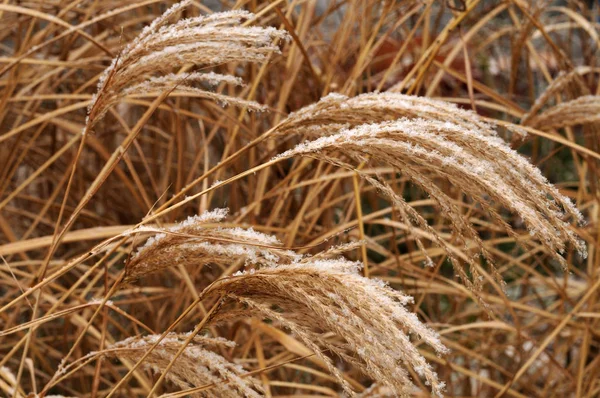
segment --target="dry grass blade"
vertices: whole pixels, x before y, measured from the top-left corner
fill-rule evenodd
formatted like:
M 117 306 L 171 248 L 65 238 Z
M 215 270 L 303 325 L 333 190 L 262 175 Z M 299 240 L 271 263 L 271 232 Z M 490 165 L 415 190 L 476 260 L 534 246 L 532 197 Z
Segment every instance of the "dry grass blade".
M 226 340 L 196 336 L 177 359 L 165 377 L 181 389 L 187 389 L 213 383 L 214 387 L 201 394 L 196 394 L 192 396 L 237 398 L 246 397 L 257 398 L 261 396 L 262 388 L 257 380 L 252 377 L 240 377 L 246 372 L 242 366 L 234 364 L 212 350 L 217 346 L 234 347 L 235 343 Z M 186 334 L 169 333 L 142 363 L 142 367 L 157 373 L 162 372 L 169 364 L 187 338 Z M 160 335 L 150 335 L 143 337 L 132 337 L 111 345 L 106 349 L 105 356 L 123 358 L 137 362 L 158 340 Z

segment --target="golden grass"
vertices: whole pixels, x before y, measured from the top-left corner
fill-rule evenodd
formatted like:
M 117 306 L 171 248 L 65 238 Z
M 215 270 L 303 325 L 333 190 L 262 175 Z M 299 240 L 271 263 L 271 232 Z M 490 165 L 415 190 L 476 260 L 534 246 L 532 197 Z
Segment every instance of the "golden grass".
M 192 0 L 5 1 L 0 8 L 0 397 L 174 397 L 437 396 L 592 397 L 600 394 L 599 208 L 600 110 L 597 57 L 600 46 L 598 6 L 588 2 L 378 1 L 283 1 L 199 2 Z

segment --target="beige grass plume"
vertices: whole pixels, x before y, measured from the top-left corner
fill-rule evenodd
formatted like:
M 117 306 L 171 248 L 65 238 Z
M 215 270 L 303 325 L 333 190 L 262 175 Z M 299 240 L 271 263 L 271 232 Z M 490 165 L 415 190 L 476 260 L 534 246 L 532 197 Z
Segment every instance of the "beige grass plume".
M 348 393 L 352 394 L 352 390 L 326 353 L 334 354 L 375 380 L 391 388 L 397 395 L 408 396 L 414 387 L 406 368 L 410 367 L 430 385 L 433 393 L 440 395 L 444 385 L 414 345 L 416 341 L 425 342 L 441 354 L 447 351 L 440 341 L 438 335 L 419 321 L 416 315 L 404 308 L 412 299 L 376 280 L 365 278 L 359 275 L 360 264 L 341 259 L 317 260 L 305 259 L 300 262 L 242 272 L 230 277 L 223 278 L 206 289 L 202 295 L 221 295 L 233 303 L 238 302 L 248 307 L 241 311 L 224 304 L 220 310 L 224 319 L 229 320 L 228 308 L 239 316 L 247 316 L 253 313 L 271 320 L 290 331 L 326 363 L 329 369 Z M 220 321 L 220 314 L 213 321 Z M 415 342 L 408 336 L 413 334 Z
M 126 267 L 126 280 L 128 281 L 175 264 L 229 263 L 240 259 L 254 265 L 252 269 L 219 279 L 207 287 L 200 295 L 204 298 L 214 295 L 223 296 L 227 301 L 210 321 L 224 323 L 243 317 L 257 316 L 270 318 L 297 336 L 323 360 L 345 389 L 352 392 L 340 372 L 333 364 L 326 352 L 336 355 L 374 379 L 390 387 L 398 394 L 406 395 L 414 386 L 405 367 L 411 367 L 430 384 L 433 392 L 440 395 L 443 385 L 412 342 L 409 334 L 433 347 L 439 354 L 446 351 L 435 332 L 429 329 L 403 306 L 413 300 L 379 281 L 364 278 L 358 274 L 361 264 L 341 259 L 326 259 L 354 246 L 350 244 L 335 248 L 314 257 L 299 255 L 292 251 L 280 248 L 276 238 L 250 229 L 230 228 L 217 225 L 228 215 L 225 209 L 217 209 L 199 215 L 173 227 L 161 229 L 141 228 L 158 234 L 150 238 L 138 251 Z
M 237 77 L 210 72 L 193 72 L 185 74 L 176 74 L 171 72 L 176 68 L 191 64 L 205 68 L 231 62 L 260 62 L 266 60 L 269 54 L 279 52 L 276 40 L 288 38 L 286 32 L 270 27 L 248 27 L 239 25 L 241 21 L 251 19 L 253 14 L 240 10 L 217 13 L 185 19 L 169 25 L 170 19 L 189 4 L 192 0 L 185 0 L 174 5 L 143 30 L 113 61 L 100 78 L 98 84 L 98 91 L 88 109 L 88 128 L 90 128 L 104 116 L 109 107 L 127 95 L 150 95 L 171 90 L 182 92 L 228 104 L 244 106 L 251 110 L 265 110 L 264 106 L 252 101 L 247 101 L 214 92 L 205 89 L 222 83 L 242 86 L 242 81 Z
M 569 217 L 581 222 L 582 216 L 569 199 L 558 192 L 533 165 L 506 145 L 489 125 L 480 120 L 475 113 L 463 110 L 445 102 L 393 93 L 372 93 L 350 98 L 337 94 L 329 95 L 317 103 L 292 114 L 282 123 L 276 134 L 300 134 L 309 138 L 320 137 L 301 144 L 277 157 L 279 159 L 303 156 L 319 159 L 353 170 L 355 163 L 367 162 L 391 166 L 407 176 L 430 196 L 449 219 L 458 236 L 469 238 L 476 242 L 484 256 L 491 261 L 478 235 L 448 195 L 435 182 L 440 179 L 449 181 L 483 207 L 494 220 L 512 233 L 510 226 L 497 213 L 495 206 L 500 205 L 519 215 L 530 231 L 565 268 L 567 263 L 560 254 L 564 252 L 566 242 L 573 244 L 585 256 L 585 247 L 575 235 L 567 221 Z M 424 219 L 383 181 L 364 175 L 366 179 L 388 195 L 400 209 L 405 220 L 418 225 L 434 235 L 441 246 L 445 245 L 436 231 L 429 227 Z M 467 275 L 457 267 L 451 252 L 448 252 L 457 270 L 464 280 Z M 473 261 L 470 262 L 476 285 L 478 280 Z
M 583 95 L 589 94 L 589 89 L 585 84 L 582 78 L 582 74 L 585 72 L 584 68 L 574 68 L 573 70 L 567 73 L 561 72 L 536 99 L 526 114 L 522 116 L 521 124 L 525 125 L 529 125 L 531 121 L 547 103 L 558 95 L 564 94 L 569 99 L 575 99 Z
M 461 109 L 449 103 L 424 97 L 404 95 L 398 93 L 386 92 L 384 93 L 368 93 L 351 97 L 336 93 L 332 93 L 322 98 L 316 103 L 307 106 L 292 113 L 276 127 L 276 135 L 283 136 L 293 134 L 302 136 L 306 138 L 315 138 L 336 133 L 342 129 L 368 123 L 373 123 L 396 120 L 403 117 L 410 118 L 420 118 L 429 120 L 450 121 L 470 129 L 475 129 L 486 135 L 495 136 L 496 132 L 483 122 L 472 112 Z
M 228 265 L 236 261 L 242 260 L 246 265 L 257 264 L 274 265 L 280 262 L 289 262 L 299 260 L 301 256 L 292 251 L 282 248 L 280 243 L 275 237 L 255 231 L 251 228 L 232 228 L 224 227 L 218 224 L 227 216 L 227 209 L 216 209 L 189 218 L 175 226 L 166 228 L 153 228 L 143 227 L 135 231 L 154 234 L 145 244 L 138 248 L 126 266 L 124 282 L 130 282 L 141 277 L 161 270 L 176 264 L 197 266 L 207 264 Z
M 213 351 L 216 346 L 234 347 L 235 343 L 224 339 L 195 336 L 179 356 L 166 375 L 166 379 L 184 390 L 209 384 L 214 384 L 211 388 L 193 396 L 235 398 L 250 397 L 257 398 L 261 397 L 262 388 L 255 378 L 246 376 L 240 377 L 248 372 L 241 366 L 233 363 Z M 185 334 L 168 333 L 142 363 L 143 367 L 159 374 L 167 368 L 189 336 Z M 159 339 L 161 335 L 150 335 L 143 337 L 132 337 L 113 344 L 105 349 L 105 356 L 122 358 L 137 362 Z
M 594 95 L 585 95 L 569 101 L 563 102 L 552 107 L 529 119 L 527 124 L 533 127 L 543 130 L 553 129 L 577 125 L 581 125 L 600 121 L 600 96 Z

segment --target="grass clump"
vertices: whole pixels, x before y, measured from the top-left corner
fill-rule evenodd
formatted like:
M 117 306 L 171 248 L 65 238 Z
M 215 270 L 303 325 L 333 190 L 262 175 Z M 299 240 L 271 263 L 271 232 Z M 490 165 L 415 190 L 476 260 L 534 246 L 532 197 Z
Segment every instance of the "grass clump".
M 223 2 L 110 0 L 101 2 L 6 2 L 0 5 L 0 257 L 0 395 L 14 397 L 143 397 L 442 396 L 581 397 L 599 395 L 598 168 L 600 161 L 597 7 L 581 1 L 540 3 L 459 1 L 349 2 Z

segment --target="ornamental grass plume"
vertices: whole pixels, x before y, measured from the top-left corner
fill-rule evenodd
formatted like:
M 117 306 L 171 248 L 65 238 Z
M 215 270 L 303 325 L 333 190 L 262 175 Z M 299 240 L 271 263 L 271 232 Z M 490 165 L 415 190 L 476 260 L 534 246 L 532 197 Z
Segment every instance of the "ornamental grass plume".
M 229 228 L 218 225 L 228 214 L 228 209 L 216 209 L 192 217 L 172 227 L 164 228 L 150 228 L 146 227 L 138 228 L 135 232 L 149 232 L 155 234 L 139 247 L 126 266 L 124 282 L 130 282 L 144 276 L 161 270 L 176 264 L 185 266 L 190 264 L 197 267 L 204 264 L 223 265 L 229 265 L 234 262 L 241 261 L 246 265 L 260 264 L 265 265 L 274 265 L 280 262 L 289 262 L 298 260 L 302 257 L 293 251 L 282 248 L 280 242 L 273 236 L 258 232 L 250 228 Z
M 567 73 L 561 72 L 536 99 L 528 111 L 523 117 L 520 124 L 528 125 L 531 119 L 535 117 L 544 106 L 552 99 L 561 94 L 565 95 L 570 99 L 575 99 L 583 95 L 589 94 L 589 89 L 585 84 L 582 78 L 582 74 L 585 72 L 585 68 L 574 68 L 573 70 Z
M 171 18 L 190 4 L 192 0 L 185 0 L 175 4 L 143 30 L 132 42 L 127 45 L 104 72 L 98 82 L 98 91 L 88 109 L 88 128 L 93 127 L 106 113 L 110 106 L 126 96 L 159 94 L 171 90 L 213 100 L 225 104 L 243 106 L 250 110 L 263 111 L 265 107 L 257 103 L 206 90 L 206 88 L 223 84 L 242 85 L 242 80 L 233 76 L 209 72 L 172 73 L 173 69 L 192 64 L 204 68 L 211 67 L 230 62 L 264 62 L 270 54 L 279 52 L 277 41 L 288 37 L 286 32 L 270 27 L 249 27 L 240 25 L 241 21 L 251 19 L 255 15 L 242 10 L 223 12 L 183 19 L 173 24 L 168 24 Z
M 476 129 L 483 135 L 496 136 L 495 132 L 474 113 L 460 108 L 453 104 L 424 97 L 412 96 L 391 92 L 378 93 L 374 92 L 351 97 L 336 93 L 332 93 L 322 98 L 317 102 L 302 108 L 292 113 L 275 128 L 274 135 L 279 136 L 299 135 L 305 138 L 315 138 L 336 133 L 343 129 L 363 124 L 395 120 L 401 118 L 418 118 L 441 121 L 451 121 L 468 129 Z
M 416 315 L 408 311 L 404 306 L 412 301 L 412 297 L 407 296 L 377 280 L 365 278 L 358 274 L 361 264 L 340 258 L 324 260 L 305 259 L 300 263 L 285 264 L 242 272 L 220 279 L 204 290 L 203 295 L 224 297 L 227 301 L 213 319 L 217 322 L 231 319 L 230 311 L 240 317 L 246 317 L 252 314 L 269 319 L 289 331 L 298 338 L 322 360 L 348 394 L 353 395 L 353 391 L 331 359 L 326 355 L 328 351 L 390 389 L 397 395 L 408 397 L 415 388 L 406 368 L 411 368 L 431 386 L 432 394 L 441 395 L 444 385 L 415 346 L 419 342 L 424 342 L 441 354 L 448 352 L 436 333 L 420 322 Z M 236 308 L 238 303 L 246 307 L 241 311 Z
M 192 395 L 198 397 L 224 397 L 228 398 L 249 397 L 256 398 L 261 397 L 263 391 L 259 381 L 252 377 L 241 377 L 247 371 L 241 366 L 233 363 L 213 351 L 217 346 L 232 348 L 236 343 L 220 338 L 212 338 L 200 336 L 195 336 L 178 357 L 166 375 L 166 379 L 182 389 L 186 389 L 213 384 L 209 390 Z M 156 348 L 152 350 L 142 363 L 142 367 L 156 373 L 160 373 L 167 368 L 188 337 L 187 334 L 169 333 L 161 340 Z M 159 339 L 161 335 L 149 335 L 142 337 L 131 337 L 113 344 L 105 349 L 104 356 L 139 361 L 143 356 Z
M 577 125 L 581 125 L 600 121 L 600 96 L 596 95 L 585 95 L 569 101 L 563 102 L 547 109 L 539 114 L 533 117 L 528 120 L 528 125 L 541 130 L 555 129 Z
M 353 393 L 340 371 L 326 354 L 328 352 L 337 356 L 375 380 L 385 384 L 399 395 L 406 396 L 415 387 L 405 367 L 410 367 L 430 385 L 433 393 L 440 395 L 443 385 L 411 340 L 410 334 L 434 348 L 439 353 L 447 352 L 436 333 L 420 322 L 416 316 L 404 307 L 412 298 L 390 288 L 380 281 L 362 277 L 358 273 L 362 264 L 340 258 L 330 259 L 325 258 L 356 247 L 353 243 L 340 246 L 310 257 L 279 248 L 277 238 L 248 229 L 220 227 L 213 225 L 222 221 L 227 214 L 226 209 L 217 209 L 189 219 L 174 227 L 164 229 L 144 243 L 126 267 L 126 281 L 163 269 L 173 264 L 227 264 L 241 259 L 253 265 L 252 269 L 225 276 L 212 283 L 200 295 L 201 299 L 217 295 L 225 298 L 225 302 L 210 320 L 215 323 L 227 323 L 237 319 L 257 316 L 270 319 L 293 333 L 322 360 L 348 393 Z
M 440 179 L 452 183 L 489 213 L 493 220 L 514 236 L 510 225 L 503 220 L 496 209 L 496 204 L 509 209 L 523 220 L 532 235 L 566 268 L 566 262 L 562 256 L 567 243 L 573 244 L 585 257 L 585 246 L 577 237 L 566 220 L 570 217 L 581 223 L 583 217 L 570 200 L 564 196 L 527 160 L 509 148 L 490 125 L 482 121 L 475 113 L 459 109 L 454 105 L 441 101 L 392 93 L 372 93 L 350 98 L 336 94 L 327 96 L 319 102 L 292 114 L 274 133 L 281 135 L 293 133 L 316 139 L 302 143 L 276 157 L 277 160 L 301 156 L 314 158 L 356 171 L 355 163 L 370 163 L 392 166 L 429 194 L 450 222 L 458 237 L 472 239 L 488 262 L 493 263 L 479 236 L 449 195 L 435 183 Z M 431 234 L 440 245 L 445 248 L 457 272 L 470 287 L 478 287 L 480 275 L 472 259 L 468 259 L 473 277 L 473 284 L 459 265 L 454 255 L 436 231 L 386 183 L 357 171 L 361 175 L 391 198 L 406 222 L 417 225 Z M 501 281 L 500 274 L 494 273 L 497 280 Z

